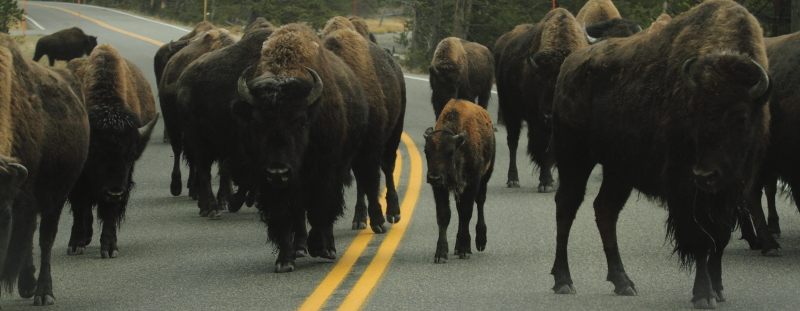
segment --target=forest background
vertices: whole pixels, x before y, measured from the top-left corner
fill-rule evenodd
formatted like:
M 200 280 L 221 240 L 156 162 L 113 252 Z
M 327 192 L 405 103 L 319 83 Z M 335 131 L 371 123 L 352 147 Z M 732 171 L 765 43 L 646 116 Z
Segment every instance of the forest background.
M 553 6 L 553 0 L 322 0 L 82 0 L 82 4 L 88 4 L 133 11 L 146 15 L 192 25 L 202 20 L 204 11 L 207 19 L 218 26 L 247 25 L 260 15 L 278 26 L 293 22 L 305 22 L 311 27 L 320 30 L 329 18 L 338 15 L 346 16 L 355 15 L 382 20 L 386 17 L 401 17 L 405 22 L 405 30 L 395 35 L 395 41 L 408 47 L 403 63 L 407 68 L 416 69 L 427 67 L 437 44 L 441 39 L 452 36 L 479 43 L 491 48 L 498 37 L 520 24 L 538 22 Z M 734 0 L 745 6 L 761 23 L 765 36 L 776 36 L 800 30 L 800 0 Z M 675 16 L 702 2 L 701 0 L 612 0 L 624 18 L 633 19 L 643 28 L 647 28 L 662 13 Z M 576 14 L 587 0 L 557 0 L 556 5 Z M 4 16 L 1 4 L 18 0 L 0 0 L 0 16 Z M 78 2 L 74 0 L 62 2 Z

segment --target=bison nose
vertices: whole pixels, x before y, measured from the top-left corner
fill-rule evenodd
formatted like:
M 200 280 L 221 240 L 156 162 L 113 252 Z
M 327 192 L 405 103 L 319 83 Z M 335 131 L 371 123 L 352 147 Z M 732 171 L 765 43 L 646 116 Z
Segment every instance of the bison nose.
M 696 184 L 701 188 L 706 189 L 715 189 L 719 182 L 720 174 L 717 170 L 702 168 L 695 166 L 693 169 L 694 176 Z
M 438 174 L 428 174 L 427 177 L 428 183 L 434 184 L 438 184 L 441 183 L 442 179 L 442 176 Z
M 267 172 L 266 177 L 269 183 L 277 186 L 280 185 L 284 185 L 289 182 L 291 174 L 291 168 L 283 164 L 277 163 L 273 163 L 267 167 Z

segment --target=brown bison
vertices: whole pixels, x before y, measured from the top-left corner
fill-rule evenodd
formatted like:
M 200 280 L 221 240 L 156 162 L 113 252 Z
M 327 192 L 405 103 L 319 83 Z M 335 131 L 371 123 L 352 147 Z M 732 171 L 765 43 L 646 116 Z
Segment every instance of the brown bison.
M 452 99 L 460 99 L 475 102 L 476 97 L 478 105 L 486 109 L 490 98 L 494 75 L 494 60 L 491 52 L 484 46 L 480 44 L 466 41 L 455 37 L 450 37 L 442 40 L 436 48 L 429 70 L 430 75 L 429 80 L 432 91 L 431 100 L 437 120 L 444 106 Z
M 796 156 L 800 150 L 800 140 L 797 136 L 800 122 L 800 94 L 797 90 L 797 84 L 800 80 L 796 70 L 800 65 L 800 61 L 795 57 L 799 50 L 800 32 L 777 37 L 764 39 L 767 55 L 769 59 L 771 75 L 773 83 L 769 104 L 772 115 L 770 126 L 770 143 L 765 156 L 759 181 L 754 190 L 755 197 L 752 201 L 753 205 L 750 210 L 758 236 L 753 236 L 752 225 L 748 220 L 742 224 L 743 237 L 749 242 L 752 249 L 761 249 L 764 255 L 773 256 L 780 256 L 780 245 L 774 239 L 782 235 L 775 203 L 778 179 L 782 180 L 791 190 L 791 195 L 795 204 L 800 201 L 800 177 L 800 164 Z M 762 185 L 767 199 L 768 217 L 764 217 L 761 201 L 761 191 Z
M 82 170 L 89 148 L 89 124 L 85 107 L 78 95 L 81 89 L 70 72 L 65 70 L 46 68 L 30 60 L 24 59 L 13 39 L 8 35 L 0 34 L 0 258 L 3 263 L 0 275 L 5 289 L 10 292 L 16 282 L 20 296 L 27 298 L 34 297 L 34 305 L 51 305 L 55 303 L 51 272 L 51 255 L 59 221 L 68 194 Z M 33 240 L 39 216 L 41 219 L 39 234 L 40 254 L 40 272 L 38 281 L 34 274 L 36 270 L 33 260 Z
M 349 18 L 349 20 L 355 28 L 354 30 L 361 35 L 364 39 L 373 43 L 378 44 L 375 35 L 370 31 L 368 26 L 365 20 L 357 16 L 353 16 Z
M 191 42 L 196 36 L 205 32 L 216 28 L 211 22 L 203 21 L 195 25 L 192 31 L 183 36 L 176 41 L 172 41 L 161 46 L 157 51 L 154 57 L 154 70 L 156 77 L 156 85 L 159 85 L 165 67 L 170 58 Z
M 447 228 L 450 222 L 451 214 L 449 197 L 452 192 L 456 199 L 456 206 L 459 217 L 458 232 L 456 236 L 455 253 L 462 259 L 467 259 L 471 253 L 469 226 L 473 210 L 473 204 L 477 203 L 478 219 L 476 226 L 476 247 L 479 252 L 485 250 L 487 229 L 484 219 L 484 204 L 486 199 L 487 185 L 493 171 L 495 152 L 495 138 L 491 119 L 487 111 L 479 106 L 465 100 L 453 99 L 444 108 L 434 128 L 428 128 L 425 133 L 425 152 L 428 168 L 427 181 L 432 187 L 434 193 L 439 234 L 435 256 L 435 263 L 445 263 L 448 258 Z
M 158 96 L 166 130 L 170 135 L 170 142 L 173 152 L 173 170 L 171 176 L 170 190 L 172 195 L 177 196 L 181 194 L 182 184 L 180 167 L 183 148 L 183 138 L 177 104 L 177 82 L 184 69 L 193 61 L 206 53 L 234 44 L 234 40 L 229 34 L 227 30 L 221 29 L 213 29 L 197 35 L 189 44 L 171 57 L 165 66 L 162 78 L 158 86 L 159 92 Z M 226 184 L 228 180 L 222 180 L 222 185 Z M 230 187 L 221 187 L 222 190 Z
M 518 27 L 512 31 L 517 34 L 509 39 L 502 53 L 495 72 L 499 106 L 500 119 L 507 127 L 507 137 L 510 154 L 510 163 L 507 183 L 508 187 L 520 187 L 516 163 L 516 152 L 523 121 L 528 122 L 528 153 L 539 167 L 540 171 L 538 192 L 551 192 L 555 186 L 551 171 L 554 163 L 553 152 L 550 147 L 551 139 L 552 100 L 557 76 L 563 60 L 573 51 L 587 46 L 581 27 L 575 20 L 571 13 L 563 9 L 556 9 L 549 12 L 539 23 L 532 27 Z
M 97 36 L 87 36 L 80 28 L 72 27 L 73 28 L 64 29 L 42 37 L 37 41 L 33 61 L 38 62 L 44 55 L 48 55 L 49 65 L 53 66 L 56 60 L 63 60 L 68 62 L 73 59 L 82 57 L 84 55 L 88 55 L 97 45 Z
M 645 28 L 642 32 L 644 33 L 657 32 L 664 28 L 672 19 L 672 17 L 665 13 L 659 16 L 651 25 L 651 26 L 646 29 Z
M 589 43 L 592 43 L 609 38 L 620 37 L 628 37 L 641 31 L 642 29 L 635 21 L 621 18 L 620 14 L 616 7 L 611 0 L 589 0 L 581 9 L 576 16 L 576 20 L 584 28 L 586 37 Z
M 637 295 L 637 289 L 625 271 L 618 248 L 616 228 L 619 213 L 634 188 L 644 195 L 665 205 L 668 211 L 667 231 L 683 264 L 697 267 L 692 300 L 695 308 L 715 308 L 717 301 L 724 301 L 721 271 L 722 255 L 741 210 L 745 208 L 757 169 L 767 144 L 770 113 L 766 104 L 769 94 L 768 62 L 759 23 L 745 8 L 731 0 L 709 0 L 674 19 L 658 32 L 610 40 L 575 52 L 565 60 L 558 78 L 554 100 L 554 143 L 561 185 L 556 193 L 557 243 L 555 261 L 551 272 L 555 280 L 554 292 L 561 294 L 575 293 L 567 259 L 567 246 L 571 226 L 586 191 L 587 180 L 596 164 L 602 164 L 603 181 L 594 203 L 595 216 L 608 264 L 608 279 L 618 295 Z
M 239 192 L 228 202 L 218 202 L 211 187 L 211 167 L 215 162 L 221 164 L 221 171 L 230 173 L 229 178 L 240 186 L 255 183 L 239 179 L 250 175 L 252 168 L 244 158 L 238 157 L 241 146 L 234 117 L 231 112 L 231 102 L 239 98 L 237 87 L 238 78 L 247 67 L 257 66 L 263 42 L 273 33 L 273 28 L 255 29 L 245 35 L 235 44 L 204 54 L 187 66 L 179 77 L 176 85 L 178 114 L 183 135 L 183 151 L 190 167 L 195 174 L 189 181 L 195 185 L 201 215 L 208 215 L 213 219 L 218 218 L 226 203 L 230 211 L 238 210 L 244 201 L 243 197 L 248 191 Z M 237 160 L 225 161 L 233 156 Z
M 255 165 L 249 170 L 257 177 L 258 191 L 257 205 L 268 228 L 268 235 L 279 251 L 274 272 L 293 272 L 295 257 L 305 255 L 306 239 L 308 252 L 312 257 L 335 258 L 336 254 L 333 232 L 333 222 L 342 215 L 344 206 L 343 187 L 351 181 L 350 173 L 351 163 L 358 151 L 369 122 L 368 102 L 357 76 L 338 56 L 322 47 L 322 42 L 310 28 L 298 24 L 289 24 L 277 29 L 264 44 L 259 64 L 252 75 L 245 69 L 239 81 L 240 100 L 234 102 L 232 108 L 239 124 L 242 148 Z M 305 231 L 306 216 L 312 228 L 306 237 Z
M 323 46 L 341 58 L 353 71 L 360 82 L 369 103 L 369 124 L 352 168 L 357 182 L 357 201 L 352 226 L 353 231 L 366 228 L 367 215 L 369 215 L 371 229 L 377 233 L 385 233 L 387 229 L 384 222 L 397 223 L 400 219 L 400 207 L 393 176 L 397 151 L 403 129 L 403 125 L 406 103 L 404 77 L 401 69 L 394 59 L 376 44 L 366 40 L 352 28 L 347 27 L 348 19 L 333 17 L 324 30 Z M 386 198 L 387 206 L 385 219 L 378 199 L 380 188 L 380 169 L 384 172 L 387 191 Z M 336 23 L 343 23 L 346 27 L 333 31 L 329 28 L 339 28 Z M 365 204 L 364 195 L 369 201 L 369 207 Z
M 69 196 L 73 217 L 73 225 L 67 253 L 71 255 L 80 255 L 84 253 L 86 245 L 91 241 L 93 221 L 92 208 L 97 205 L 97 214 L 103 226 L 100 241 L 101 258 L 118 258 L 117 227 L 124 217 L 131 190 L 134 184 L 132 178 L 135 162 L 143 153 L 158 118 L 153 94 L 149 84 L 141 71 L 131 62 L 121 57 L 118 51 L 110 44 L 100 44 L 74 73 L 82 85 L 91 132 L 88 158 L 85 166 Z

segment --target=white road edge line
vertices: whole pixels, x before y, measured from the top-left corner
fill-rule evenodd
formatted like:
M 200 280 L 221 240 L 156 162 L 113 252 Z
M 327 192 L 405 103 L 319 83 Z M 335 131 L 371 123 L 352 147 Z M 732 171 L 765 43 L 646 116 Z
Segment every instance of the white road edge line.
M 416 77 L 412 76 L 404 75 L 405 78 L 410 79 L 418 80 L 423 81 L 429 81 L 429 79 L 425 78 Z M 497 95 L 497 92 L 493 90 L 493 91 L 490 92 Z
M 32 22 L 34 25 L 42 30 L 45 30 L 45 28 L 43 27 L 33 19 L 31 18 L 27 15 L 25 15 L 25 20 L 28 21 Z
M 121 14 L 140 19 L 148 21 L 159 24 L 177 29 L 183 31 L 188 32 L 192 31 L 182 27 L 173 25 L 167 23 L 161 22 L 147 18 L 128 13 L 112 9 L 98 6 L 82 4 L 80 5 L 90 7 L 106 10 Z M 74 3 L 70 3 L 58 2 L 60 4 L 64 4 L 77 6 L 78 4 Z

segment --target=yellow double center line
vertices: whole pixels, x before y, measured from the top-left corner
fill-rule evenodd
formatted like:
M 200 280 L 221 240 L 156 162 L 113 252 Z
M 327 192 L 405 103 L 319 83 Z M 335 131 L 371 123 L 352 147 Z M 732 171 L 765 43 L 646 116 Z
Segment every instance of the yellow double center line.
M 413 214 L 419 195 L 422 178 L 422 167 L 420 153 L 410 137 L 403 132 L 401 138 L 409 155 L 410 168 L 409 181 L 401 207 L 402 221 L 393 225 L 381 244 L 376 254 L 338 309 L 347 311 L 360 309 L 367 300 L 388 267 L 392 257 L 405 233 L 408 224 Z M 364 229 L 358 234 L 342 257 L 314 291 L 301 306 L 298 310 L 309 311 L 321 309 L 330 296 L 334 292 L 349 273 L 356 261 L 361 255 L 374 235 L 369 229 Z M 32 5 L 60 10 L 80 17 L 93 22 L 103 27 L 160 46 L 164 43 L 120 29 L 81 14 L 60 7 L 30 3 Z M 398 156 L 394 173 L 395 179 L 395 185 L 399 184 L 399 178 L 402 166 L 402 159 Z M 384 190 L 381 200 L 382 206 L 386 206 Z

